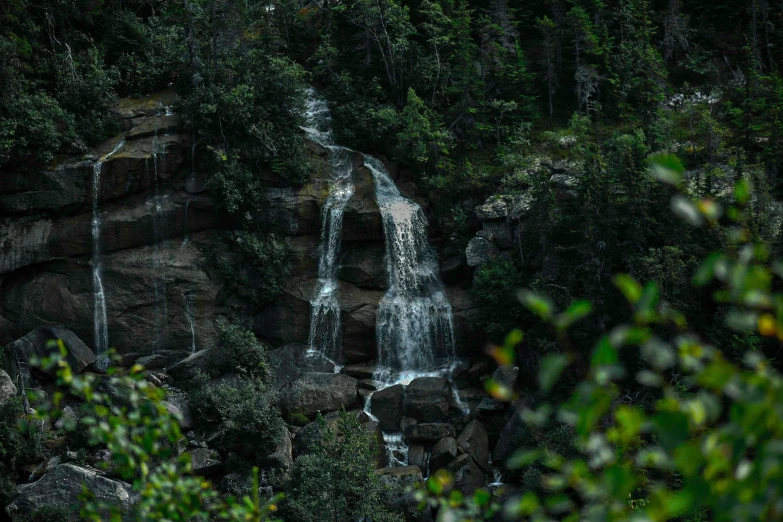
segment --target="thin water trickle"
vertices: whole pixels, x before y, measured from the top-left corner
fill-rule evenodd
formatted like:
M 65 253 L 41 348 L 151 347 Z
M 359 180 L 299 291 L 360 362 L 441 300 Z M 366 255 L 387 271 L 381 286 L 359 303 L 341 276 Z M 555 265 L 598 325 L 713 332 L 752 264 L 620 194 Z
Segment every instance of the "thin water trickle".
M 183 245 L 189 243 L 188 230 L 188 226 L 189 206 L 190 200 L 187 200 L 185 204 L 184 219 L 183 239 L 182 242 Z
M 92 263 L 94 330 L 94 344 L 95 352 L 98 356 L 97 366 L 105 370 L 108 366 L 108 359 L 106 355 L 109 344 L 107 317 L 106 296 L 103 282 L 102 265 L 102 253 L 100 239 L 101 225 L 100 202 L 101 180 L 102 167 L 106 160 L 114 154 L 118 152 L 125 142 L 122 137 L 115 145 L 112 151 L 97 160 L 93 168 L 92 209 L 91 230 L 93 251 L 92 256 Z
M 185 314 L 189 324 L 191 335 L 191 352 L 192 354 L 196 353 L 196 335 L 195 331 L 193 318 L 191 313 L 190 304 L 190 296 L 186 294 L 184 295 L 185 309 Z
M 154 207 L 153 220 L 153 247 L 152 252 L 153 286 L 155 305 L 154 319 L 155 337 L 153 349 L 155 353 L 165 346 L 167 334 L 167 323 L 168 313 L 165 278 L 161 274 L 161 269 L 163 262 L 159 244 L 165 239 L 166 229 L 164 204 L 168 196 L 161 196 L 160 189 L 158 166 L 158 156 L 161 155 L 165 163 L 165 146 L 158 151 L 159 144 L 157 131 L 155 131 L 152 142 L 153 178 L 154 195 L 153 200 Z

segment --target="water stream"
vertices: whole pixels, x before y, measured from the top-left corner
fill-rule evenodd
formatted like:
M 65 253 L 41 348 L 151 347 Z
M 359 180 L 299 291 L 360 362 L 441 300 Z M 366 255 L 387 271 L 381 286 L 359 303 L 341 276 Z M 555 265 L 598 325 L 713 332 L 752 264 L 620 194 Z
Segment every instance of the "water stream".
M 98 356 L 97 364 L 98 368 L 107 369 L 109 360 L 106 354 L 109 344 L 107 317 L 106 298 L 103 281 L 102 258 L 102 252 L 100 240 L 101 225 L 100 202 L 101 180 L 102 167 L 106 160 L 121 149 L 125 142 L 123 137 L 115 145 L 112 151 L 102 157 L 94 164 L 93 171 L 92 204 L 92 216 L 91 225 L 92 245 L 93 249 L 92 254 L 93 303 L 94 323 L 94 344 L 95 352 Z
M 376 329 L 377 353 L 377 370 L 372 378 L 380 390 L 397 383 L 406 384 L 420 376 L 447 376 L 455 357 L 452 311 L 440 278 L 437 256 L 428 239 L 426 218 L 419 205 L 402 195 L 381 160 L 363 154 L 363 163 L 373 176 L 376 201 L 380 209 L 385 238 L 388 290 L 379 304 Z M 329 149 L 331 173 L 328 196 L 322 211 L 322 225 L 319 250 L 318 284 L 311 300 L 311 317 L 308 352 L 322 357 L 339 359 L 342 351 L 341 326 L 337 276 L 344 208 L 354 193 L 352 161 L 353 151 L 335 145 L 331 127 L 331 119 L 326 102 L 311 89 L 308 93 L 305 133 L 311 140 Z M 383 433 L 390 466 L 407 465 L 408 449 L 402 433 Z M 453 386 L 456 404 L 464 413 L 468 410 Z M 367 395 L 364 411 L 373 419 L 370 409 L 371 395 Z
M 317 98 L 314 91 L 310 90 L 308 95 L 307 126 L 303 128 L 309 139 L 329 149 L 330 168 L 329 193 L 322 210 L 322 222 L 319 252 L 318 281 L 316 289 L 311 300 L 311 316 L 308 346 L 308 351 L 313 355 L 317 354 L 330 360 L 339 358 L 342 350 L 341 313 L 338 297 L 339 287 L 337 277 L 344 209 L 354 192 L 351 151 L 335 145 L 331 128 L 331 118 L 325 101 Z
M 454 333 L 451 307 L 445 293 L 445 288 L 439 277 L 439 268 L 436 254 L 427 237 L 427 220 L 419 205 L 401 194 L 381 161 L 365 154 L 364 165 L 373 173 L 376 200 L 380 209 L 385 237 L 388 289 L 379 305 L 376 328 L 379 372 L 375 379 L 387 381 L 394 380 L 395 373 L 408 374 L 432 371 L 444 362 L 449 363 L 454 360 Z

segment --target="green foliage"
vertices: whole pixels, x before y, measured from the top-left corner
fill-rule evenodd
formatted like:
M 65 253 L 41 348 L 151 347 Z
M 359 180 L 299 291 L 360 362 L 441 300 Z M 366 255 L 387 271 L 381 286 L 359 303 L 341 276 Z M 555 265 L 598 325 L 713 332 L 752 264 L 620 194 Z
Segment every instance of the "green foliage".
M 4 512 L 12 498 L 14 486 L 22 471 L 23 466 L 34 463 L 44 457 L 40 431 L 37 427 L 24 433 L 18 429 L 18 424 L 25 416 L 21 398 L 13 397 L 0 405 L 0 511 Z
M 235 458 L 230 464 L 240 469 L 245 469 L 253 465 L 264 463 L 264 458 L 273 452 L 280 438 L 284 425 L 279 412 L 273 402 L 274 397 L 272 393 L 262 381 L 237 375 L 231 375 L 215 380 L 210 380 L 206 374 L 200 373 L 188 385 L 188 399 L 194 418 L 202 429 L 218 431 L 220 435 L 213 443 L 216 447 Z
M 214 376 L 229 373 L 234 373 L 240 376 L 258 380 L 262 382 L 267 382 L 270 376 L 266 360 L 266 348 L 255 336 L 252 331 L 233 324 L 227 324 L 219 326 L 217 349 L 214 355 L 210 354 L 211 362 L 209 366 L 210 373 Z
M 61 107 L 73 115 L 75 122 L 75 131 L 89 145 L 97 144 L 105 138 L 116 133 L 120 130 L 115 112 L 116 98 L 114 87 L 117 82 L 116 70 L 107 68 L 95 46 L 76 56 L 68 56 L 67 66 L 57 69 L 57 99 Z
M 62 341 L 56 341 L 59 350 L 43 361 L 32 360 L 30 364 L 57 371 L 57 389 L 51 397 L 51 401 L 42 402 L 36 413 L 38 420 L 51 422 L 62 416 L 61 404 L 65 394 L 83 401 L 81 407 L 81 422 L 90 426 L 91 444 L 107 447 L 111 458 L 102 464 L 132 483 L 133 490 L 141 500 L 131 508 L 131 513 L 121 513 L 118 508 L 96 500 L 92 492 L 87 490 L 83 493 L 81 518 L 98 522 L 107 519 L 120 521 L 128 517 L 141 521 L 164 520 L 178 521 L 209 520 L 213 517 L 229 520 L 249 520 L 260 522 L 268 519 L 279 498 L 272 499 L 266 504 L 260 504 L 257 494 L 238 503 L 233 499 L 221 500 L 207 481 L 192 474 L 190 455 L 186 452 L 178 452 L 177 447 L 183 440 L 178 421 L 163 405 L 164 392 L 148 383 L 144 378 L 143 367 L 136 365 L 125 376 L 112 366 L 105 377 L 92 374 L 74 375 L 66 359 L 67 353 Z M 106 384 L 113 392 L 114 399 L 99 390 L 99 384 Z M 63 416 L 66 429 L 74 429 L 74 422 Z M 105 379 L 106 383 L 99 383 L 98 379 Z
M 506 259 L 498 258 L 480 267 L 476 273 L 471 291 L 476 298 L 481 310 L 480 327 L 492 337 L 496 337 L 504 335 L 518 324 L 520 316 L 524 309 L 509 291 L 509 289 L 518 288 L 522 283 L 520 272 L 514 262 Z
M 274 404 L 274 393 L 268 388 L 270 374 L 266 361 L 266 350 L 251 331 L 231 323 L 220 327 L 217 347 L 208 355 L 207 373 L 199 372 L 193 380 L 187 383 L 189 403 L 195 419 L 203 429 L 220 433 L 215 443 L 219 449 L 235 458 L 233 464 L 241 468 L 264 463 L 264 458 L 274 451 L 284 427 L 280 414 Z
M 231 291 L 245 298 L 255 307 L 261 307 L 275 299 L 280 293 L 291 268 L 290 259 L 284 243 L 271 233 L 267 234 L 238 231 L 227 237 L 230 253 L 213 259 L 214 264 L 224 278 Z
M 374 473 L 378 441 L 361 425 L 358 416 L 342 411 L 339 419 L 334 427 L 327 426 L 326 422 L 320 415 L 316 420 L 321 424 L 321 438 L 311 454 L 299 456 L 295 461 L 290 475 L 286 482 L 287 501 L 282 505 L 284 517 L 293 522 L 313 522 L 323 520 L 372 520 L 382 522 L 402 521 L 401 515 L 390 513 L 384 507 L 385 490 L 378 476 Z
M 632 277 L 620 273 L 613 282 L 625 298 L 633 320 L 613 327 L 596 341 L 587 375 L 562 405 L 548 402 L 523 405 L 519 415 L 531 433 L 552 432 L 559 425 L 573 433 L 573 445 L 540 444 L 547 436 L 532 439 L 505 464 L 530 478 L 540 474 L 540 481 L 525 481 L 526 490 L 506 501 L 502 507 L 481 489 L 471 499 L 452 492 L 453 482 L 449 474 L 435 474 L 418 494 L 422 500 L 441 507 L 441 515 L 454 520 L 491 519 L 501 508 L 507 518 L 522 520 L 578 519 L 629 520 L 703 520 L 774 520 L 779 518 L 783 463 L 779 450 L 783 436 L 780 407 L 783 378 L 764 355 L 750 345 L 739 364 L 729 361 L 718 346 L 705 342 L 688 327 L 686 316 L 661 299 L 657 284 L 641 285 Z M 736 204 L 725 209 L 730 225 L 719 229 L 719 215 L 711 200 L 691 201 L 703 225 L 719 230 L 727 248 L 704 259 L 693 280 L 696 286 L 713 285 L 715 300 L 727 306 L 726 324 L 738 334 L 783 339 L 783 296 L 776 289 L 776 278 L 783 277 L 778 262 L 770 260 L 766 247 L 750 234 L 749 187 L 745 180 L 735 184 Z M 587 310 L 580 304 L 558 315 L 548 299 L 529 291 L 519 295 L 522 302 L 557 331 L 562 344 L 572 322 L 562 318 L 583 319 Z M 540 393 L 546 395 L 576 352 L 549 356 L 541 365 Z M 510 336 L 498 359 L 503 364 L 514 363 L 512 345 L 523 340 L 520 332 Z M 513 399 L 513 390 L 493 394 L 499 398 Z M 643 364 L 631 364 L 637 353 Z

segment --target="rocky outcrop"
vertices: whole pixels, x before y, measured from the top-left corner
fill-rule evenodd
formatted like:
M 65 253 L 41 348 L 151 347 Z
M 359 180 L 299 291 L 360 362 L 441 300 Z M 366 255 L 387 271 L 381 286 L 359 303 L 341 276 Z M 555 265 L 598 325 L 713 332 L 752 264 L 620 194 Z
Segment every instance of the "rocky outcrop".
M 413 491 L 414 487 L 423 483 L 423 476 L 420 468 L 416 466 L 407 466 L 403 467 L 391 467 L 379 469 L 375 472 L 383 485 L 387 487 L 386 498 L 386 503 L 392 511 L 401 512 L 405 517 L 406 522 L 429 522 L 433 520 L 429 505 L 419 510 L 419 502 L 416 498 Z
M 485 428 L 481 423 L 474 419 L 467 424 L 457 439 L 456 443 L 460 450 L 471 455 L 476 462 L 482 467 L 487 468 L 489 464 L 489 441 L 487 432 Z
M 357 389 L 358 380 L 344 374 L 308 373 L 303 376 L 286 384 L 280 391 L 280 404 L 283 411 L 298 413 L 311 417 L 319 412 L 324 413 L 338 410 L 342 407 L 349 409 L 358 402 Z
M 223 466 L 222 461 L 218 452 L 214 450 L 206 448 L 196 448 L 189 451 L 193 472 L 197 475 L 206 477 L 213 476 L 220 472 Z
M 95 497 L 96 501 L 110 504 L 126 510 L 136 503 L 138 499 L 133 493 L 129 484 L 104 477 L 97 471 L 80 467 L 70 464 L 61 464 L 48 471 L 44 476 L 35 482 L 17 486 L 12 503 L 6 509 L 12 515 L 30 513 L 38 509 L 49 506 L 58 507 L 67 507 L 78 506 L 83 487 L 87 488 Z
M 67 350 L 66 358 L 74 373 L 80 373 L 96 361 L 96 356 L 74 332 L 63 328 L 53 327 L 39 327 L 17 340 L 12 342 L 5 346 L 5 354 L 8 362 L 12 380 L 28 389 L 32 385 L 33 379 L 30 362 L 33 357 L 42 360 L 58 350 L 57 346 L 53 342 L 60 339 Z M 47 369 L 37 367 L 35 371 L 42 372 L 52 378 L 56 376 L 56 368 Z
M 9 375 L 4 370 L 0 370 L 0 407 L 17 395 L 18 390 L 14 383 L 11 379 Z

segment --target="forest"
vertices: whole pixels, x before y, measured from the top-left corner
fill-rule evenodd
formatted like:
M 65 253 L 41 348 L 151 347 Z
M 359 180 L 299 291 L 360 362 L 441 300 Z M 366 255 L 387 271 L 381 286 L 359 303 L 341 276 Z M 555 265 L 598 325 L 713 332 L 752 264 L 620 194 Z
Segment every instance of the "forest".
M 0 522 L 236 520 L 310 522 L 544 520 L 779 520 L 783 513 L 783 175 L 783 2 L 764 0 L 0 0 L 0 441 Z

